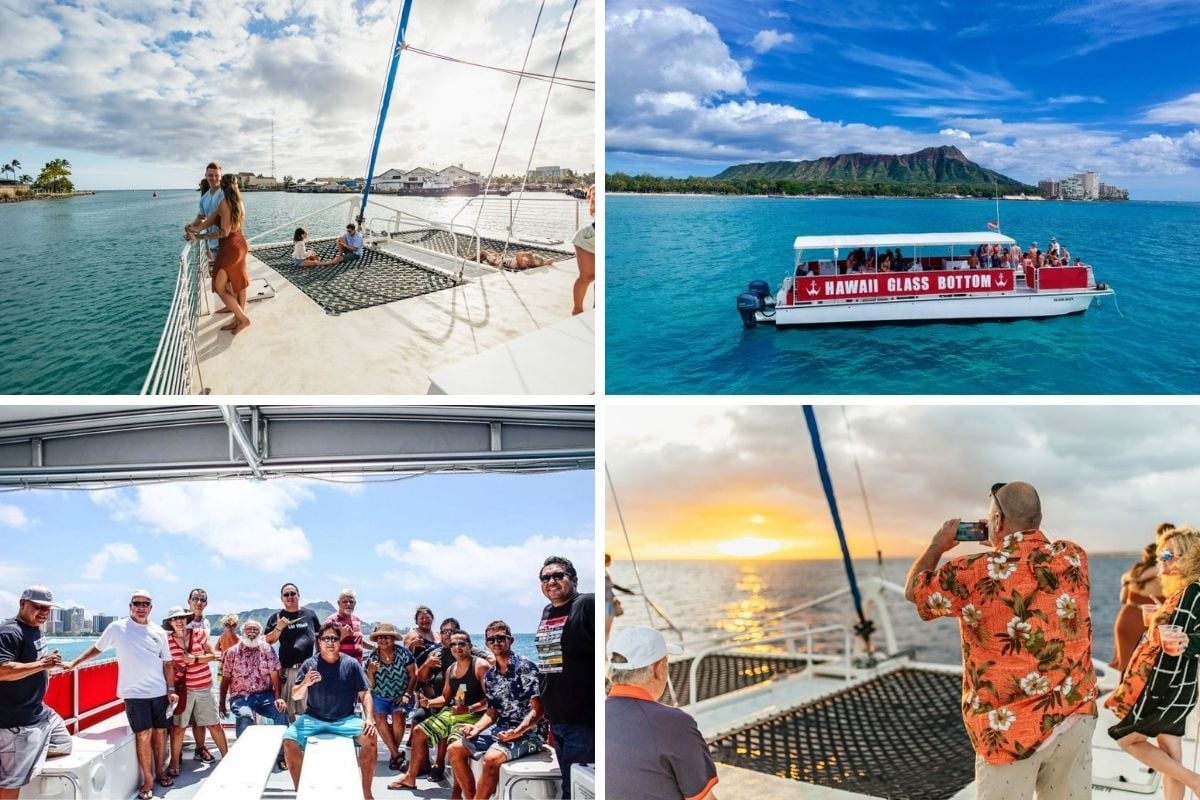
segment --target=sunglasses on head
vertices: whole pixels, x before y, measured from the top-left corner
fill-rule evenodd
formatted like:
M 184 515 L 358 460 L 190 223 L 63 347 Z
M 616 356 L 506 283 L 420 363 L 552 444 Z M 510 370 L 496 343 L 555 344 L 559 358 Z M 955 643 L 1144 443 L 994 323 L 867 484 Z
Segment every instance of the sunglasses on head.
M 562 580 L 568 577 L 568 574 L 562 571 L 556 571 L 558 572 L 548 573 L 540 575 L 540 581 L 543 583 L 549 582 L 553 580 L 558 581 Z
M 1158 556 L 1158 560 L 1163 563 L 1167 563 L 1175 558 L 1175 554 L 1169 549 L 1164 549 L 1159 552 Z
M 502 643 L 507 641 L 511 638 L 506 635 L 495 635 L 486 638 L 486 642 L 490 644 L 497 644 Z

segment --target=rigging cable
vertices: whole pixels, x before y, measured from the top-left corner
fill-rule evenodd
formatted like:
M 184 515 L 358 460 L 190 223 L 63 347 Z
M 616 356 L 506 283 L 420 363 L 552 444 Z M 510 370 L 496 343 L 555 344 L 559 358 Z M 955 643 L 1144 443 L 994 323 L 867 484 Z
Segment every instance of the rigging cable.
M 590 81 L 585 79 L 557 77 L 540 73 L 526 71 L 523 66 L 520 70 L 474 62 L 459 58 L 421 49 L 405 43 L 404 49 L 420 55 L 455 63 L 486 69 L 514 76 L 557 83 L 570 88 L 575 88 L 587 91 L 595 91 L 595 81 Z
M 883 568 L 883 556 L 875 528 L 863 477 L 857 453 L 857 447 L 844 405 L 840 406 L 850 445 L 851 453 L 867 518 L 869 528 L 875 548 L 877 557 L 877 565 L 880 577 L 884 579 Z
M 614 505 L 634 570 L 640 593 L 646 603 L 646 611 L 650 628 L 656 628 L 651 611 L 652 604 L 646 594 L 639 566 L 635 557 L 611 474 L 607 462 L 604 467 L 607 481 Z M 668 671 L 667 678 L 667 684 L 674 706 L 679 705 L 673 682 Z

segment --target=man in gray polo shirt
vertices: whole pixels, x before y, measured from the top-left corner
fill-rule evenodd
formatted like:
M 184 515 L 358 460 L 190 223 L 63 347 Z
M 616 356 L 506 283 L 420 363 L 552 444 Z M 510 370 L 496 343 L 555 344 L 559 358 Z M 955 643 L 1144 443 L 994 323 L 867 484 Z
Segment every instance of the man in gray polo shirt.
M 693 718 L 685 712 L 656 702 L 667 685 L 668 655 L 683 652 L 676 646 L 668 646 L 659 632 L 647 627 L 638 626 L 623 629 L 613 634 L 609 644 L 610 678 L 613 685 L 605 704 L 606 732 L 606 795 L 613 797 L 637 797 L 655 800 L 717 800 L 712 790 L 719 779 L 706 744 Z

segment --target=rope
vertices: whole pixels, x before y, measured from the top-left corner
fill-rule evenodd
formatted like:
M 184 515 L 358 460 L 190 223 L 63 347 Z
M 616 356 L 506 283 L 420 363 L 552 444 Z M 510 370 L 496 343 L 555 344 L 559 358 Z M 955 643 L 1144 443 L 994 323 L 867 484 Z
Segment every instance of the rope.
M 474 226 L 477 237 L 479 224 L 488 193 L 491 186 L 500 154 L 506 137 L 521 85 L 525 75 L 525 68 L 528 62 L 545 7 L 545 0 L 543 0 L 533 27 L 521 69 L 517 74 L 518 78 L 502 130 L 484 188 L 484 200 L 480 202 Z M 466 260 L 464 256 L 460 267 L 459 278 L 461 282 L 465 268 Z M 480 248 L 477 241 L 476 262 L 480 259 Z M 509 236 L 510 238 L 512 225 L 509 224 Z M 504 248 L 507 254 L 507 241 Z M 499 262 L 503 265 L 503 256 Z
M 557 78 L 551 75 L 527 71 L 523 68 L 519 70 L 474 62 L 417 48 L 411 45 L 405 44 L 403 48 L 418 54 L 437 59 L 494 71 L 522 78 L 527 78 L 555 83 L 571 88 L 575 88 L 587 91 L 595 91 L 595 82 L 583 79 L 569 78 Z
M 884 579 L 882 551 L 877 536 L 861 469 L 857 454 L 857 448 L 846 412 L 845 406 L 841 406 L 841 411 L 850 444 L 850 448 L 869 527 L 877 555 L 877 564 L 880 577 Z
M 611 474 L 606 462 L 605 467 L 606 479 L 613 499 L 614 505 L 634 570 L 639 589 L 643 599 L 647 599 L 646 610 L 649 627 L 654 628 L 654 622 L 649 603 L 645 590 L 640 568 L 637 562 L 629 536 Z M 672 701 L 672 705 L 679 705 L 673 682 L 668 671 L 667 682 Z

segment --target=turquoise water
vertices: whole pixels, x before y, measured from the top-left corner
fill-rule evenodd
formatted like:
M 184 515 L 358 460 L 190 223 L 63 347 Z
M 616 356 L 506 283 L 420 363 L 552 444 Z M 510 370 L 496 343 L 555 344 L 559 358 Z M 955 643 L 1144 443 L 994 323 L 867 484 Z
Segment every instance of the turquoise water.
M 617 394 L 1186 394 L 1200 392 L 1200 348 L 1191 327 L 1200 305 L 1193 237 L 1200 228 L 1200 203 L 1121 203 L 1001 202 L 1002 230 L 1025 247 L 1037 240 L 1044 249 L 1052 235 L 1094 267 L 1096 279 L 1111 285 L 1118 293 L 1081 315 L 1046 320 L 782 329 L 765 326 L 743 330 L 734 301 L 752 279 L 766 279 L 774 290 L 792 266 L 792 242 L 797 235 L 982 230 L 996 216 L 993 200 L 793 199 L 650 196 L 612 196 L 606 205 L 606 389 Z
M 199 193 L 193 190 L 166 191 L 115 191 L 71 199 L 0 204 L 0 390 L 0 394 L 136 394 L 140 389 L 158 343 L 174 289 L 184 225 L 194 219 Z M 306 194 L 264 192 L 244 194 L 248 238 L 356 195 Z M 523 232 L 571 240 L 582 203 L 553 204 L 553 213 L 531 201 L 520 206 L 518 228 Z M 448 220 L 465 202 L 463 198 L 402 198 L 387 196 L 375 200 L 431 220 Z M 344 205 L 301 223 L 313 238 L 340 234 L 349 213 Z M 508 201 L 490 202 L 479 227 L 488 231 L 502 231 L 508 222 Z M 263 241 L 291 241 L 294 224 Z M 473 225 L 476 211 L 474 205 L 456 221 Z

